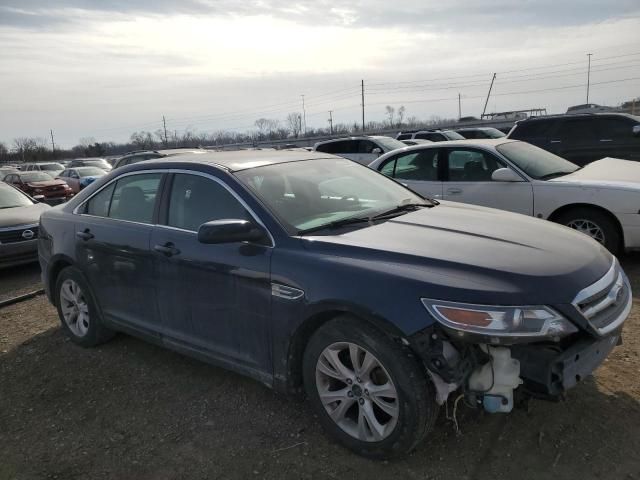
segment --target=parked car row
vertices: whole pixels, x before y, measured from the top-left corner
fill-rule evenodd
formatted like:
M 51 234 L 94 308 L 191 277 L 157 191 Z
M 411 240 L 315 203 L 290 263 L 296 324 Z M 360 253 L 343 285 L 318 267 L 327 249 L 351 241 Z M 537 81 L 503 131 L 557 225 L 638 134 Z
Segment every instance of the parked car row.
M 622 161 L 583 169 L 527 143 L 501 139 L 432 143 L 394 150 L 377 160 L 380 172 L 324 152 L 253 150 L 160 158 L 118 168 L 94 182 L 61 207 L 46 210 L 40 217 L 39 256 L 46 291 L 70 340 L 85 347 L 99 345 L 122 331 L 246 375 L 282 392 L 305 392 L 320 423 L 338 442 L 360 454 L 376 458 L 398 457 L 410 451 L 427 435 L 437 435 L 434 427 L 439 408 L 450 396 L 490 412 L 510 412 L 517 396 L 557 399 L 596 369 L 621 340 L 621 330 L 633 304 L 629 282 L 616 259 L 594 238 L 550 222 L 501 210 L 429 198 L 402 185 L 426 175 L 434 182 L 432 195 L 449 190 L 448 181 L 454 181 L 461 194 L 473 194 L 492 182 L 523 195 L 522 208 L 537 216 L 555 196 L 570 201 L 596 177 L 610 171 L 609 185 L 618 185 L 617 176 L 638 173 L 639 164 Z M 605 193 L 611 205 L 636 206 L 637 192 L 611 187 Z M 638 242 L 640 229 L 626 222 L 624 242 Z

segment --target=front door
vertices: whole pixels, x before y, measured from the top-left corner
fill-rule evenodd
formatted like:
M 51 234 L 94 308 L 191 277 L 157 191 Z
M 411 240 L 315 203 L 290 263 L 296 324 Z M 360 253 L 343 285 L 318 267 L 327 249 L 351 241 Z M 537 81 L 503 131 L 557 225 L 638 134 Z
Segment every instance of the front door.
M 125 176 L 106 186 L 84 204 L 75 229 L 76 256 L 87 276 L 97 301 L 106 320 L 148 334 L 158 334 L 159 327 L 153 271 L 153 257 L 149 248 L 151 233 L 153 229 L 156 201 L 162 177 L 162 173 L 146 173 Z
M 440 158 L 442 154 L 442 149 L 436 148 L 426 148 L 402 153 L 392 157 L 381 164 L 380 172 L 395 179 L 421 195 L 430 198 L 441 199 L 442 197 L 441 165 Z
M 197 231 L 200 225 L 208 221 L 220 219 L 253 219 L 250 213 L 222 182 L 214 177 L 188 173 L 175 173 L 168 184 L 169 192 L 163 205 L 161 222 L 166 226 L 156 226 L 151 239 L 151 247 L 154 252 L 158 303 L 166 343 L 211 357 L 231 365 L 240 365 L 246 369 L 271 373 L 270 324 L 271 287 L 270 274 L 271 245 L 241 243 L 215 244 L 203 244 L 197 240 Z
M 447 165 L 446 180 L 443 184 L 443 198 L 447 200 L 478 205 L 510 211 L 529 215 L 533 215 L 533 192 L 531 184 L 523 179 L 521 182 L 506 182 L 492 181 L 492 172 L 499 168 L 509 168 L 506 164 L 493 155 L 485 151 L 471 148 L 448 148 L 447 153 Z

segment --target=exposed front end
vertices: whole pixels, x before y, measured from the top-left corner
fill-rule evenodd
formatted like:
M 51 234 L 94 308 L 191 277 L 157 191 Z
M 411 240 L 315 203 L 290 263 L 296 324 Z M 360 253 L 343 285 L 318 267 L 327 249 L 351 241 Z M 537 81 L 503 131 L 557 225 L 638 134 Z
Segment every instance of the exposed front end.
M 438 402 L 443 403 L 451 392 L 458 390 L 472 403 L 483 406 L 488 412 L 507 412 L 512 409 L 515 392 L 538 398 L 552 399 L 557 398 L 592 373 L 621 341 L 621 329 L 631 310 L 632 296 L 629 282 L 617 261 L 613 260 L 611 268 L 601 279 L 577 293 L 571 304 L 507 306 L 473 305 L 427 299 L 422 299 L 424 306 L 437 322 L 431 327 L 412 336 L 409 341 L 422 358 L 438 392 Z

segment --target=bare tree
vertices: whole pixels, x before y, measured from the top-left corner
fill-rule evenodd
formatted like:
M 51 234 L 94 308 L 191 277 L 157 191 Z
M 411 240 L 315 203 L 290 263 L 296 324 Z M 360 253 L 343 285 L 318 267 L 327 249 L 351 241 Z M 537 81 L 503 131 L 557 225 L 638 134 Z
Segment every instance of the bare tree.
M 297 112 L 289 113 L 286 119 L 289 129 L 294 137 L 294 138 L 298 138 L 301 132 L 302 128 L 302 115 Z
M 388 104 L 385 108 L 386 114 L 388 118 L 388 122 L 391 127 L 394 125 L 394 122 L 395 108 L 389 105 Z
M 400 106 L 397 113 L 398 117 L 398 126 L 401 127 L 402 125 L 405 114 L 405 108 L 404 106 Z

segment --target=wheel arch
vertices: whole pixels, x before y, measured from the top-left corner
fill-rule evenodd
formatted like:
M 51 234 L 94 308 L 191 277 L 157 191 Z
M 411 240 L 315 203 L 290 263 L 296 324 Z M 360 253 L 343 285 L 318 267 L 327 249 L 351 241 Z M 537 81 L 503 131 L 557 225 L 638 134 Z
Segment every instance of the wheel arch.
M 69 266 L 73 266 L 74 264 L 73 260 L 69 257 L 61 254 L 52 258 L 49 265 L 46 279 L 47 283 L 45 286 L 47 294 L 52 304 L 56 307 L 56 296 L 54 292 L 58 276 L 63 269 Z
M 625 242 L 623 228 L 617 216 L 607 209 L 598 205 L 587 203 L 571 203 L 560 207 L 555 210 L 549 215 L 547 219 L 554 222 L 563 214 L 571 210 L 582 208 L 595 210 L 605 215 L 612 220 L 616 227 L 620 236 L 621 248 L 624 248 Z
M 394 341 L 399 341 L 404 337 L 403 333 L 390 322 L 385 319 L 361 309 L 346 305 L 328 305 L 320 309 L 312 312 L 301 322 L 291 335 L 287 350 L 286 367 L 286 383 L 284 387 L 288 393 L 301 394 L 303 385 L 302 372 L 302 361 L 304 353 L 310 339 L 316 331 L 329 321 L 339 316 L 345 315 L 370 324 Z

